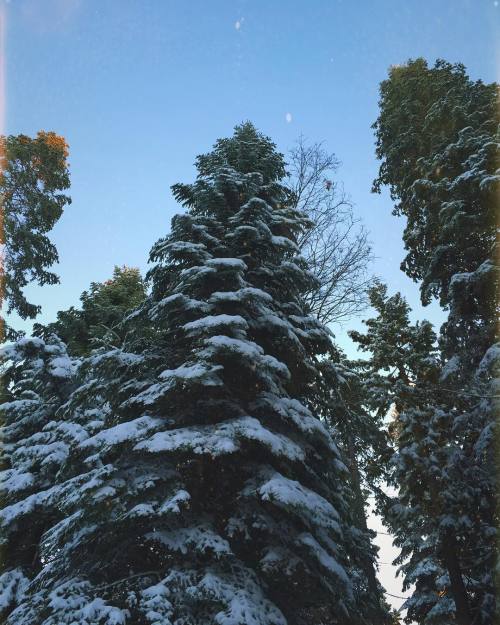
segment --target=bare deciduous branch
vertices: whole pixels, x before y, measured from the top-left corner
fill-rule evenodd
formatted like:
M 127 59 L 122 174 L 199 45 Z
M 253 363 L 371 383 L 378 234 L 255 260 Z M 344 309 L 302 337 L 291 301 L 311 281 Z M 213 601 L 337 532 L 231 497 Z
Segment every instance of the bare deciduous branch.
M 311 270 L 318 280 L 318 285 L 310 290 L 306 297 L 313 313 L 324 323 L 342 323 L 363 311 L 368 306 L 367 291 L 373 280 L 367 269 L 372 257 L 367 230 L 353 214 L 353 206 L 342 185 L 333 179 L 340 164 L 335 155 L 325 151 L 321 143 L 308 144 L 302 135 L 289 155 L 289 187 L 295 207 L 305 212 L 315 225 L 304 233 L 298 242 L 302 253 L 309 263 Z

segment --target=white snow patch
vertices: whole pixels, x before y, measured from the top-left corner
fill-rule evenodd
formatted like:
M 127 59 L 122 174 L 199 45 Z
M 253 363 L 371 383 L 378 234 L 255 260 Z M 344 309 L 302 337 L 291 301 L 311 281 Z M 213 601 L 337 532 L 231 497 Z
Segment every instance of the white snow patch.
M 337 561 L 337 560 L 328 553 L 315 539 L 310 533 L 302 533 L 297 538 L 297 543 L 306 546 L 309 550 L 317 559 L 320 564 L 331 572 L 340 580 L 344 583 L 347 589 L 350 589 L 350 582 L 345 570 Z
M 0 575 L 0 612 L 17 605 L 21 602 L 26 591 L 29 585 L 29 580 L 24 574 L 20 568 L 17 569 L 9 570 Z
M 194 551 L 202 553 L 212 552 L 216 558 L 232 553 L 229 543 L 207 526 L 200 525 L 193 527 L 188 527 L 180 528 L 169 531 L 165 530 L 149 532 L 144 536 L 148 539 L 156 541 L 166 546 L 169 550 L 178 551 L 184 554 Z
M 183 428 L 157 433 L 151 438 L 136 445 L 135 449 L 139 450 L 143 449 L 152 453 L 165 452 L 179 452 L 190 450 L 197 454 L 209 454 L 215 457 L 224 454 L 233 453 L 239 449 L 241 440 L 246 440 L 259 442 L 277 455 L 285 456 L 292 460 L 297 461 L 303 460 L 304 454 L 301 448 L 286 437 L 280 434 L 276 434 L 263 427 L 258 420 L 250 416 L 246 416 L 215 425 Z
M 148 416 L 143 416 L 134 420 L 116 425 L 103 431 L 88 439 L 80 443 L 80 447 L 84 448 L 100 446 L 105 446 L 109 447 L 115 445 L 123 443 L 127 441 L 136 440 L 149 434 L 151 430 L 164 425 L 165 421 L 161 419 Z
M 294 510 L 303 518 L 313 525 L 339 530 L 338 520 L 339 516 L 334 507 L 325 499 L 318 494 L 311 490 L 302 486 L 299 482 L 287 478 L 276 472 L 273 477 L 260 486 L 258 493 L 263 501 L 269 501 L 280 507 L 290 508 Z
M 247 269 L 247 265 L 241 259 L 235 258 L 213 258 L 206 261 L 206 265 L 211 268 L 224 269 L 228 268 L 239 269 L 243 271 Z
M 236 329 L 245 330 L 248 328 L 248 324 L 244 318 L 238 315 L 218 314 L 220 315 L 215 315 L 207 316 L 197 320 L 184 324 L 183 328 L 186 332 L 193 333 L 201 332 L 208 330 L 227 327 L 232 330 Z

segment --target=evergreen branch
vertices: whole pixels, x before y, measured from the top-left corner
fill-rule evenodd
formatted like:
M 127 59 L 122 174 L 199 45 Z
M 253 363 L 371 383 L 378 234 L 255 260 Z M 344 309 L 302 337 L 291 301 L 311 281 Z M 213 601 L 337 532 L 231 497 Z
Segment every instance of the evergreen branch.
M 116 586 L 133 579 L 140 577 L 152 576 L 161 577 L 160 573 L 157 571 L 148 571 L 145 572 L 134 574 L 126 578 L 123 578 L 114 582 L 113 582 L 99 586 L 93 588 L 93 590 L 101 590 Z
M 439 387 L 439 391 L 440 390 L 460 395 L 479 398 L 496 399 L 500 399 L 500 395 L 486 395 L 464 392 L 466 391 L 459 391 L 455 389 L 451 389 L 447 388 Z

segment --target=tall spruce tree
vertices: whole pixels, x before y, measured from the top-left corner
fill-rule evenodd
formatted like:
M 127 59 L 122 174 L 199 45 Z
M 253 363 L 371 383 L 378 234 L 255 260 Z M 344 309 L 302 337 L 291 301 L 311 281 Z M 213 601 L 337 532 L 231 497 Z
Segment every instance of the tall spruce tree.
M 440 61 L 430 68 L 422 58 L 391 69 L 389 79 L 381 84 L 380 115 L 376 123 L 377 153 L 382 162 L 375 189 L 388 184 L 396 204 L 394 212 L 407 218 L 404 239 L 408 254 L 401 267 L 408 275 L 421 282 L 422 301 L 425 305 L 435 295 L 450 312 L 441 330 L 440 347 L 445 364 L 439 389 L 443 399 L 439 408 L 448 416 L 440 421 L 441 435 L 453 447 L 454 453 L 448 458 L 445 479 L 440 486 L 456 498 L 445 521 L 434 518 L 439 539 L 432 549 L 445 560 L 450 585 L 442 591 L 452 599 L 455 620 L 462 625 L 491 623 L 494 609 L 493 573 L 495 560 L 495 470 L 493 440 L 495 378 L 500 350 L 495 344 L 498 307 L 498 277 L 496 231 L 497 202 L 500 177 L 498 173 L 499 137 L 498 86 L 470 80 L 463 66 Z
M 309 224 L 302 214 L 288 206 L 286 189 L 279 183 L 285 174 L 283 159 L 270 140 L 248 123 L 237 127 L 233 137 L 218 141 L 211 153 L 197 158 L 198 176 L 194 184 L 173 186 L 174 195 L 189 211 L 173 218 L 171 234 L 152 247 L 152 294 L 127 320 L 128 328 L 122 347 L 94 352 L 82 366 L 82 382 L 61 411 L 65 423 L 80 422 L 83 414 L 99 426 L 77 445 L 59 472 L 55 493 L 62 518 L 40 540 L 45 565 L 7 621 L 8 625 L 69 625 L 73 623 L 177 625 L 311 625 L 364 622 L 353 599 L 347 538 L 349 488 L 348 471 L 330 434 L 310 408 L 313 387 L 319 377 L 318 358 L 331 349 L 330 335 L 307 311 L 301 296 L 312 278 L 296 246 L 297 235 Z

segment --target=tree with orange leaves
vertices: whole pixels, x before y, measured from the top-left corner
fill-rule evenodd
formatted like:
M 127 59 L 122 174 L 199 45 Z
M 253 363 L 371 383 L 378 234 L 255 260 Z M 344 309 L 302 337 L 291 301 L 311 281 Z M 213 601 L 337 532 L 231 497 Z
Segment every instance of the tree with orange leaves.
M 66 205 L 71 203 L 71 198 L 63 193 L 70 185 L 68 162 L 68 146 L 64 138 L 53 132 L 40 131 L 35 138 L 24 135 L 13 135 L 0 137 L 0 191 L 1 215 L 0 242 L 2 246 L 2 260 L 0 270 L 0 298 L 3 314 L 15 312 L 23 319 L 34 319 L 42 307 L 27 301 L 23 288 L 31 282 L 41 285 L 58 283 L 59 277 L 48 269 L 58 261 L 57 249 L 47 236 L 61 216 Z M 3 338 L 12 339 L 20 334 L 2 320 Z

